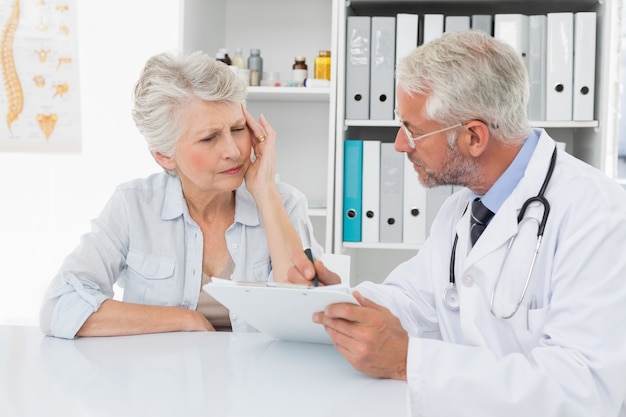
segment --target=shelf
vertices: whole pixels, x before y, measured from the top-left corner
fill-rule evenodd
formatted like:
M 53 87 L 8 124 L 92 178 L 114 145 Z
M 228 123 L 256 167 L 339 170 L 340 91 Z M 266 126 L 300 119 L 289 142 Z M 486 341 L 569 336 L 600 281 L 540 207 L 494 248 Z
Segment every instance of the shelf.
M 350 126 L 373 127 L 392 127 L 399 128 L 400 126 L 399 122 L 395 120 L 358 120 L 346 119 L 344 123 L 346 127 Z
M 469 13 L 474 14 L 519 13 L 530 15 L 535 14 L 544 14 L 550 12 L 581 11 L 587 11 L 601 4 L 604 0 L 501 0 L 497 1 L 491 0 L 388 0 L 384 1 L 378 0 L 350 0 L 345 3 L 359 15 L 394 15 L 399 12 L 418 13 L 441 13 L 449 15 L 456 15 Z
M 296 101 L 303 102 L 330 102 L 330 88 L 296 87 L 248 87 L 248 91 L 247 100 L 252 101 L 287 101 L 292 102 Z
M 327 209 L 324 207 L 320 208 L 309 208 L 307 212 L 310 218 L 311 217 L 326 217 L 327 215 Z
M 531 126 L 537 128 L 594 128 L 599 126 L 597 119 L 592 121 L 530 121 Z
M 593 120 L 591 121 L 529 121 L 531 126 L 537 128 L 594 128 L 599 126 L 598 120 Z M 366 127 L 392 127 L 399 128 L 399 123 L 395 120 L 345 120 L 344 125 L 347 127 L 353 126 Z
M 472 6 L 481 5 L 494 6 L 494 0 L 387 0 L 383 1 L 379 0 L 349 0 L 349 6 L 356 6 L 364 4 L 379 4 L 383 3 L 387 6 L 394 5 L 394 6 L 405 3 L 415 4 L 419 5 L 432 7 L 432 5 L 442 4 L 450 4 L 459 5 L 468 4 Z M 571 8 L 574 6 L 591 6 L 596 4 L 599 0 L 511 0 L 500 0 L 497 2 L 507 5 L 525 4 L 549 6 L 565 6 Z

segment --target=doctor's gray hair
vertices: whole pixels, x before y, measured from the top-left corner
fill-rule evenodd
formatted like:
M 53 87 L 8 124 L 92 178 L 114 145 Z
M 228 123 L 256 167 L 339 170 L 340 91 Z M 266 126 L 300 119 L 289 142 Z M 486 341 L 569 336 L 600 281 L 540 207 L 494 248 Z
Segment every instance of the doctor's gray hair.
M 246 85 L 223 63 L 216 60 L 202 52 L 198 51 L 190 54 L 161 53 L 150 58 L 146 63 L 134 88 L 134 107 L 132 111 L 133 118 L 139 130 L 145 138 L 151 152 L 158 152 L 171 157 L 175 155 L 177 143 L 184 131 L 184 109 L 186 104 L 194 99 L 199 99 L 205 101 L 235 103 L 244 103 L 246 96 Z
M 529 94 L 529 85 L 527 71 L 519 54 L 510 46 L 485 34 L 475 31 L 447 32 L 441 37 L 417 48 L 399 62 L 397 70 L 398 87 L 409 94 L 428 95 L 423 116 L 444 125 L 450 125 L 471 120 L 481 120 L 486 123 L 492 136 L 496 139 L 519 144 L 526 138 L 531 130 L 527 118 L 527 106 Z

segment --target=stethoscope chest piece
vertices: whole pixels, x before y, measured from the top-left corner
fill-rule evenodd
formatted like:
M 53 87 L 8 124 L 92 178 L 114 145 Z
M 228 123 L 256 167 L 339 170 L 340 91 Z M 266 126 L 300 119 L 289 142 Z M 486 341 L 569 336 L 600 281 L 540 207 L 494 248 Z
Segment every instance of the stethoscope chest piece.
M 442 294 L 443 301 L 445 306 L 449 309 L 453 311 L 458 311 L 460 306 L 459 302 L 458 291 L 455 284 L 450 283 L 444 290 Z

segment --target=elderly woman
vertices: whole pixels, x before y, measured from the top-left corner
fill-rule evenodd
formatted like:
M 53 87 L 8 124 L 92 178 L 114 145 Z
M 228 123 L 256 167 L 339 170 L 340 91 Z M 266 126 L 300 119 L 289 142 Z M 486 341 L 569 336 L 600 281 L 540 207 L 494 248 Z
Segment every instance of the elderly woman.
M 40 316 L 43 333 L 59 337 L 123 335 L 178 331 L 249 330 L 247 324 L 230 316 L 226 308 L 200 289 L 212 276 L 235 280 L 285 281 L 306 282 L 314 277 L 313 265 L 302 275 L 293 273 L 292 258 L 301 259 L 303 248 L 294 226 L 303 221 L 311 229 L 305 196 L 293 187 L 275 181 L 275 132 L 262 116 L 257 123 L 244 108 L 246 88 L 226 66 L 200 52 L 184 56 L 160 54 L 148 60 L 135 87 L 133 117 L 154 158 L 165 171 L 120 185 L 79 245 L 66 259 L 47 291 Z M 124 288 L 123 301 L 113 300 L 113 286 L 116 282 Z M 336 274 L 320 274 L 320 281 L 338 282 Z M 319 257 L 322 247 L 316 242 L 312 242 L 314 256 Z

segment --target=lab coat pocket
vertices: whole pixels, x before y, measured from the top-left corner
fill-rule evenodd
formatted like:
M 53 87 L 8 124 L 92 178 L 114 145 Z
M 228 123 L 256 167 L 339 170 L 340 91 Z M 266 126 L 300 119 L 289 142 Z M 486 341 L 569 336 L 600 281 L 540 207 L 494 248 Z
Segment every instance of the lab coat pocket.
M 131 249 L 126 260 L 128 266 L 127 273 L 124 280 L 124 293 L 126 301 L 153 304 L 170 304 L 170 299 L 176 292 L 174 291 L 175 283 L 174 274 L 176 262 L 170 259 L 166 259 L 155 255 L 145 253 Z
M 520 346 L 524 351 L 528 351 L 537 346 L 542 335 L 545 319 L 548 311 L 548 307 L 536 308 L 530 308 L 527 304 L 524 308 L 520 308 L 517 314 L 512 318 L 516 337 Z
M 545 320 L 548 310 L 547 306 L 542 308 L 527 309 L 527 331 L 534 335 L 537 335 L 537 337 L 541 334 Z

